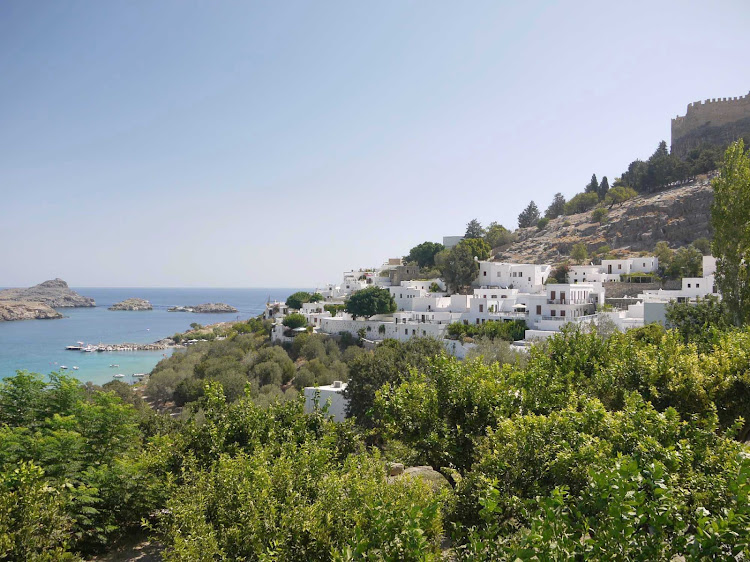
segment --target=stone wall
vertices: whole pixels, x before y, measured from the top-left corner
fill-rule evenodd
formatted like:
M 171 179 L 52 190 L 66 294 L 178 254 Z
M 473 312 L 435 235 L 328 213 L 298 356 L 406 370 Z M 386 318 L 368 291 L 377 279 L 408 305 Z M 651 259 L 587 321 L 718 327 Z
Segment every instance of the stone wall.
M 710 99 L 689 104 L 685 115 L 674 118 L 671 123 L 671 145 L 672 153 L 683 158 L 687 155 L 689 151 L 705 143 L 720 145 L 724 145 L 744 136 L 750 136 L 750 94 L 741 97 Z

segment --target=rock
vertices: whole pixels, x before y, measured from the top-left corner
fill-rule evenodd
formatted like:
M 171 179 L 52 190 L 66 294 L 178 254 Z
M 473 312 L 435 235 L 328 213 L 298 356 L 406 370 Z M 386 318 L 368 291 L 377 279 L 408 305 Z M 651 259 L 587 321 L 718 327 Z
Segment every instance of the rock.
M 176 306 L 168 309 L 169 312 L 180 312 L 203 313 L 235 313 L 239 311 L 231 306 L 224 303 L 208 303 L 192 306 Z
M 15 301 L 5 300 L 0 302 L 0 321 L 8 321 L 38 319 L 53 319 L 62 318 L 63 316 L 52 308 L 42 303 L 25 301 Z
M 58 278 L 59 279 L 49 280 L 30 288 L 24 289 L 17 288 L 13 289 L 8 289 L 0 291 L 0 301 L 19 301 L 39 303 L 55 308 L 78 307 L 92 307 L 96 306 L 94 299 L 82 296 L 71 290 L 68 286 L 66 282 Z
M 437 492 L 445 488 L 452 488 L 446 477 L 429 466 L 417 466 L 415 467 L 410 467 L 404 470 L 399 475 L 391 476 L 388 481 L 393 481 L 398 478 L 414 478 L 419 479 L 427 483 L 432 487 L 433 491 Z
M 708 177 L 703 176 L 687 184 L 651 194 L 644 194 L 608 209 L 607 223 L 603 224 L 593 223 L 591 219 L 591 211 L 552 219 L 541 232 L 536 226 L 517 230 L 518 240 L 509 246 L 497 249 L 495 259 L 515 263 L 559 263 L 567 259 L 573 246 L 578 243 L 584 243 L 590 252 L 604 245 L 609 245 L 621 257 L 642 252 L 652 252 L 659 241 L 667 241 L 672 249 L 688 245 L 700 238 L 710 238 L 710 210 L 713 199 L 713 189 Z
M 401 463 L 390 463 L 389 468 L 389 476 L 393 477 L 396 476 L 401 475 L 404 471 L 404 465 Z
M 133 311 L 154 310 L 151 304 L 148 300 L 137 298 L 130 298 L 118 303 L 117 303 L 108 308 L 108 310 L 119 311 Z

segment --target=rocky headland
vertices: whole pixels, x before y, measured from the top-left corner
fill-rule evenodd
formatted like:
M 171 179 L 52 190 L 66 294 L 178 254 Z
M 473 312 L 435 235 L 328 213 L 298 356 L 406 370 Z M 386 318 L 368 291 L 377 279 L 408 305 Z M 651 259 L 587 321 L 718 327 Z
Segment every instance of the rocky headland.
M 0 321 L 9 321 L 39 319 L 55 319 L 62 318 L 62 315 L 49 306 L 42 303 L 25 301 L 17 301 L 5 300 L 0 302 Z
M 239 311 L 235 308 L 225 303 L 206 303 L 204 304 L 189 306 L 176 306 L 168 309 L 169 312 L 180 312 L 203 313 L 235 313 Z
M 686 246 L 700 238 L 710 238 L 710 210 L 713 199 L 713 190 L 709 177 L 703 176 L 688 184 L 652 194 L 644 194 L 608 209 L 607 220 L 601 224 L 593 220 L 591 211 L 552 219 L 544 229 L 540 230 L 534 227 L 517 230 L 519 240 L 508 246 L 494 249 L 496 260 L 517 263 L 558 263 L 568 258 L 573 246 L 578 243 L 584 243 L 590 252 L 603 245 L 608 245 L 618 255 L 624 256 L 653 251 L 657 242 L 666 241 L 672 249 Z
M 31 303 L 40 303 L 52 308 L 88 307 L 92 307 L 96 306 L 94 299 L 82 296 L 70 289 L 64 280 L 57 278 L 53 280 L 49 280 L 32 287 L 24 289 L 20 288 L 7 289 L 0 291 L 0 302 L 5 301 L 11 301 Z
M 130 298 L 115 304 L 108 308 L 108 310 L 117 311 L 139 311 L 154 310 L 151 304 L 148 300 L 137 298 Z

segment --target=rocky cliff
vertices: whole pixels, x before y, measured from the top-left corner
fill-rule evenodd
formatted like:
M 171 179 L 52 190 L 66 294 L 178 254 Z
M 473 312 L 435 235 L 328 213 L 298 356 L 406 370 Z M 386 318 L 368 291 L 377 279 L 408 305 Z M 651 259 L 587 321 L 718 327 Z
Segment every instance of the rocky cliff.
M 41 303 L 53 308 L 80 307 L 92 307 L 96 306 L 94 299 L 82 296 L 71 290 L 68 286 L 66 282 L 58 278 L 53 280 L 49 280 L 35 286 L 25 289 L 8 289 L 0 291 L 0 301 L 23 301 Z
M 0 321 L 10 321 L 36 319 L 53 319 L 62 318 L 62 315 L 49 306 L 38 302 L 16 301 L 6 300 L 8 301 L 0 301 Z
M 673 249 L 685 246 L 700 238 L 710 238 L 710 209 L 713 199 L 713 190 L 707 177 L 700 177 L 694 182 L 655 194 L 643 195 L 608 209 L 607 223 L 601 224 L 593 221 L 591 212 L 559 217 L 550 221 L 546 228 L 540 231 L 535 227 L 517 230 L 519 240 L 507 247 L 498 249 L 496 260 L 523 263 L 558 263 L 568 258 L 573 244 L 584 243 L 590 252 L 603 245 L 608 245 L 622 255 L 653 250 L 657 242 L 666 240 Z
M 168 309 L 169 312 L 180 312 L 203 313 L 235 313 L 239 311 L 235 308 L 225 303 L 207 303 L 203 304 L 190 306 L 176 306 Z
M 130 298 L 118 303 L 117 303 L 108 308 L 108 310 L 117 311 L 137 311 L 154 310 L 151 304 L 148 300 L 137 298 Z

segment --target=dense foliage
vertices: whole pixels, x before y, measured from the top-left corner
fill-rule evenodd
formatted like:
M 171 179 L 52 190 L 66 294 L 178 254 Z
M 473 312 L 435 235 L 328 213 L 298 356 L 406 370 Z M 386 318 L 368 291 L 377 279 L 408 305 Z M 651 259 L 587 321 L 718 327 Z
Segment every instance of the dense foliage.
M 54 374 L 49 381 L 23 372 L 0 383 L 0 558 L 12 560 L 75 560 L 103 549 L 122 536 L 145 530 L 163 543 L 165 560 L 439 560 L 446 535 L 455 560 L 670 560 L 741 559 L 750 555 L 750 463 L 744 443 L 750 433 L 750 329 L 730 328 L 711 300 L 692 308 L 676 304 L 668 314 L 676 330 L 667 331 L 655 325 L 605 336 L 586 329 L 569 329 L 522 353 L 510 351 L 506 342 L 484 335 L 465 362 L 447 356 L 438 340 L 385 341 L 372 352 L 304 332 L 285 348 L 268 344 L 267 325 L 259 320 L 234 325 L 223 340 L 194 345 L 159 364 L 145 392 L 156 391 L 159 373 L 173 372 L 201 388 L 178 419 L 153 413 L 129 386 L 119 382 L 100 389 Z M 332 375 L 348 381 L 351 421 L 333 424 L 321 408 L 305 415 L 304 401 L 295 390 L 300 378 Z M 452 487 L 439 491 L 418 479 L 388 477 L 388 461 L 436 467 L 449 477 Z M 268 394 L 259 393 L 261 380 L 276 390 Z
M 733 322 L 738 325 L 750 323 L 750 153 L 746 152 L 744 142 L 740 140 L 727 149 L 724 165 L 719 176 L 713 183 L 715 196 L 712 208 L 712 224 L 714 228 L 713 252 L 717 260 L 716 282 L 725 302 Z
M 525 320 L 513 320 L 511 321 L 490 321 L 478 324 L 466 324 L 459 322 L 452 323 L 448 327 L 448 336 L 453 339 L 460 339 L 464 337 L 484 337 L 491 340 L 500 339 L 511 342 L 523 339 L 527 328 Z
M 303 291 L 295 292 L 287 298 L 285 304 L 291 308 L 297 310 L 301 309 L 304 303 L 320 301 L 324 299 L 320 293 L 311 293 Z
M 457 246 L 439 253 L 436 257 L 436 264 L 440 272 L 441 277 L 450 291 L 454 293 L 459 293 L 466 292 L 470 286 L 477 278 L 479 271 L 479 265 L 475 259 L 471 248 L 465 244 L 458 244 Z
M 531 201 L 527 207 L 519 214 L 518 219 L 518 224 L 519 228 L 527 228 L 536 225 L 540 218 L 540 213 L 538 208 L 534 201 Z
M 435 266 L 435 255 L 445 249 L 442 244 L 426 241 L 412 248 L 407 256 L 403 257 L 406 263 L 416 263 L 421 268 L 430 268 Z
M 390 290 L 374 286 L 372 286 L 358 291 L 349 297 L 346 303 L 346 311 L 354 317 L 363 317 L 368 318 L 374 315 L 394 313 L 397 309 L 397 305 Z

